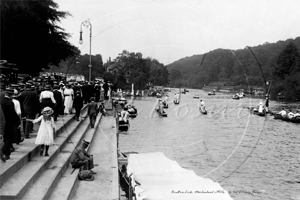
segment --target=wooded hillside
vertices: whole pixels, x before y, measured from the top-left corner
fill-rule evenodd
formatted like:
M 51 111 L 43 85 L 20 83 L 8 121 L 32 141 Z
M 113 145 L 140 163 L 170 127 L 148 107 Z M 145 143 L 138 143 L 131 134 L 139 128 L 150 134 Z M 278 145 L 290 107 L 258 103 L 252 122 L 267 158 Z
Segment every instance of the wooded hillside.
M 289 87 L 293 86 L 296 91 L 298 91 L 300 87 L 300 58 L 299 54 L 300 44 L 300 37 L 293 39 L 289 39 L 285 41 L 279 41 L 276 43 L 267 43 L 254 47 L 250 47 L 253 52 L 255 57 L 253 55 L 248 47 L 239 50 L 219 49 L 214 50 L 203 55 L 194 55 L 190 57 L 186 57 L 167 65 L 170 76 L 170 85 L 192 88 L 201 88 L 206 85 L 216 82 L 221 82 L 227 85 L 264 86 L 264 81 L 263 74 L 264 74 L 266 81 L 272 81 L 273 86 L 272 93 L 276 92 L 287 93 L 290 88 L 282 86 L 282 82 L 293 79 L 296 82 L 292 83 Z M 283 76 L 278 76 L 282 71 L 277 69 L 287 69 L 288 72 Z M 300 96 L 296 98 L 292 100 L 299 100 Z M 259 64 L 262 66 L 260 70 Z M 297 75 L 299 77 L 297 82 Z M 258 61 L 256 61 L 255 56 Z

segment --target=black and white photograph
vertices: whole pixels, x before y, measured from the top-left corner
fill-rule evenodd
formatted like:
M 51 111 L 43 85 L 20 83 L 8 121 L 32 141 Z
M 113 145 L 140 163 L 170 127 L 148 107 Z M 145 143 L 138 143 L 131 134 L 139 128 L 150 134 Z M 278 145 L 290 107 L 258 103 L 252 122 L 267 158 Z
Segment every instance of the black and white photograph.
M 63 0 L 0 0 L 0 154 L 0 200 L 253 200 L 300 200 L 300 0 Z

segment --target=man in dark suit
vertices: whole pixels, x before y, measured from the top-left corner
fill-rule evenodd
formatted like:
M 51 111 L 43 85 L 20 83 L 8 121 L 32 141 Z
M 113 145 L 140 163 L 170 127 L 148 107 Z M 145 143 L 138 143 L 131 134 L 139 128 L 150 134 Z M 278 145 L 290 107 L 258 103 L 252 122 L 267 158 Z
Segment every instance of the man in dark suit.
M 38 113 L 39 107 L 39 100 L 36 92 L 31 90 L 31 84 L 27 83 L 26 84 L 26 90 L 22 92 L 21 93 L 20 97 L 23 104 L 25 117 L 28 119 L 35 119 L 36 114 Z M 30 138 L 30 132 L 32 129 L 33 125 L 31 121 L 26 121 L 24 134 L 26 139 Z
M 105 81 L 105 82 L 102 87 L 103 87 L 104 91 L 104 99 L 107 100 L 108 98 L 108 94 L 109 84 L 108 86 L 107 81 Z
M 14 90 L 12 89 L 6 89 L 4 94 L 5 95 L 0 97 L 1 101 L 1 105 L 3 112 L 5 120 L 4 134 L 3 135 L 4 140 L 4 144 L 2 148 L 2 151 L 5 156 L 6 160 L 10 159 L 11 150 L 14 139 L 14 131 L 15 127 L 19 127 L 21 123 L 20 119 L 15 110 L 14 105 L 14 104 L 11 99 L 14 92 Z
M 90 100 L 92 101 L 88 104 L 88 113 L 87 113 L 90 119 L 90 124 L 91 128 L 94 128 L 94 126 L 98 112 L 98 106 L 96 102 L 95 103 L 95 99 L 93 96 Z
M 56 106 L 54 108 L 54 116 L 53 114 L 54 121 L 57 121 L 57 118 L 61 109 L 62 109 L 63 103 L 62 95 L 60 91 L 58 90 L 60 89 L 59 85 L 54 85 L 53 88 L 53 92 L 54 98 L 56 102 Z

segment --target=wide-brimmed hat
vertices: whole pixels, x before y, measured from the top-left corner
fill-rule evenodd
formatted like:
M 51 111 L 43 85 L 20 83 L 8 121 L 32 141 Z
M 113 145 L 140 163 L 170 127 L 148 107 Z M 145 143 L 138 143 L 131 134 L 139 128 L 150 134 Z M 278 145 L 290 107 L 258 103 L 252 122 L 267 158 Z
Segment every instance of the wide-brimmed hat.
M 57 86 L 56 83 L 53 87 L 53 89 L 59 89 L 60 88 L 58 84 Z
M 18 89 L 19 87 L 19 85 L 17 84 L 11 84 L 10 87 L 14 89 Z
M 88 146 L 90 143 L 91 142 L 89 142 L 85 140 L 84 139 L 82 143 Z
M 46 90 L 50 90 L 51 88 L 51 86 L 49 85 L 47 85 L 43 88 Z
M 27 88 L 31 88 L 32 84 L 28 82 L 25 84 L 26 89 Z
M 53 114 L 53 109 L 49 107 L 45 107 L 42 111 L 42 114 L 46 114 L 50 115 Z

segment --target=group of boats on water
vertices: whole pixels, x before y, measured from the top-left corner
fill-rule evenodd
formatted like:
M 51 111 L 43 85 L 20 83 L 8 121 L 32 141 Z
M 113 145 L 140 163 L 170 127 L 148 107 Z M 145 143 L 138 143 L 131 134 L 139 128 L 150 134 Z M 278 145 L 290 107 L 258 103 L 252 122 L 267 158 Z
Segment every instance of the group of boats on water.
M 267 114 L 272 115 L 274 116 L 274 120 L 275 119 L 296 123 L 300 123 L 300 119 L 299 108 L 294 114 L 290 109 L 290 111 L 288 114 L 283 107 L 283 111 L 278 112 L 280 113 L 273 112 L 268 109 L 269 101 L 269 97 L 267 94 L 265 104 L 261 100 L 258 106 L 249 109 L 252 114 L 260 116 L 266 116 Z M 237 100 L 245 97 L 245 95 L 243 91 L 240 91 L 232 96 L 232 98 Z M 208 95 L 216 95 L 216 94 L 215 90 L 208 92 Z M 200 108 L 200 112 L 204 114 L 207 114 L 207 111 Z M 196 94 L 193 97 L 193 98 L 198 99 L 200 99 L 200 95 Z
M 147 190 L 150 194 L 152 186 L 152 184 L 149 190 L 145 189 L 147 184 L 142 185 L 146 183 L 147 179 L 143 179 L 143 183 L 140 183 L 136 181 L 138 179 L 137 175 L 141 175 L 139 171 L 134 173 L 134 169 L 135 170 L 141 169 L 141 167 L 134 167 L 131 165 L 136 164 L 140 166 L 142 161 L 149 159 L 150 154 L 139 154 L 135 152 L 126 154 L 120 152 L 120 158 L 118 158 L 120 172 L 120 183 L 122 190 L 126 192 L 126 197 L 133 197 L 139 194 L 140 195 L 144 194 L 144 197 L 139 199 L 146 199 L 147 195 L 146 196 Z M 288 113 L 283 107 L 282 111 L 275 113 L 269 110 L 269 100 L 267 97 L 265 103 L 262 99 L 257 107 L 249 108 L 251 114 L 259 116 L 273 115 L 275 119 L 297 123 L 300 123 L 300 114 L 298 109 L 294 114 L 290 109 Z M 122 108 L 118 113 L 119 132 L 127 132 L 130 126 L 129 120 L 138 116 L 138 112 L 134 105 L 127 102 L 127 99 L 122 96 L 117 98 L 113 98 L 113 104 L 118 105 Z M 152 111 L 163 117 L 167 117 L 168 115 L 165 110 L 169 108 L 169 103 L 173 101 L 169 101 L 169 93 L 161 92 L 163 93 L 156 93 L 157 100 L 156 108 Z M 200 95 L 195 94 L 192 98 L 200 99 L 199 112 L 204 115 L 208 114 L 207 110 L 206 110 L 204 101 L 202 100 Z M 189 91 L 184 89 L 184 93 L 180 90 L 174 94 L 173 104 L 177 105 L 180 104 L 181 95 Z M 157 163 L 159 159 L 157 158 L 158 154 L 154 154 L 153 157 L 153 162 Z M 237 95 L 239 99 L 244 97 L 244 93 L 239 93 L 234 95 Z M 216 91 L 208 92 L 208 95 L 216 95 Z M 128 175 L 128 172 L 132 172 L 135 176 Z M 163 174 L 165 174 L 165 171 L 161 176 L 163 181 L 164 179 Z M 149 167 L 149 162 L 147 161 L 146 165 Z M 139 159 L 137 163 L 136 159 Z M 155 171 L 156 168 L 152 169 Z

